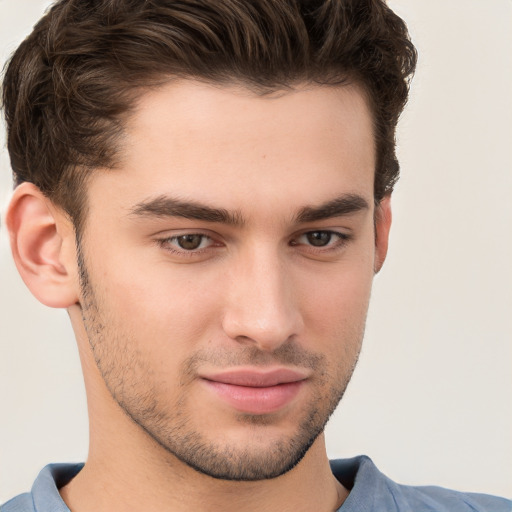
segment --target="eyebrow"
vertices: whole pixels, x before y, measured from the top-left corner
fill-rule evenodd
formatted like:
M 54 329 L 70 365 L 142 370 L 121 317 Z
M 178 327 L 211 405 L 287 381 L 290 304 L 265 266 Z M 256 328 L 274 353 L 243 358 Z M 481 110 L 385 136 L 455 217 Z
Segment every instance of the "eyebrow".
M 212 207 L 192 201 L 178 199 L 167 196 L 160 196 L 153 199 L 149 199 L 138 203 L 135 207 L 130 210 L 130 214 L 137 216 L 164 217 L 180 217 L 188 219 L 239 226 L 244 224 L 240 211 L 231 212 L 225 209 Z
M 241 227 L 245 224 L 241 211 L 229 211 L 225 209 L 212 207 L 193 201 L 184 200 L 163 195 L 155 198 L 144 200 L 129 210 L 131 215 L 143 217 L 177 217 L 214 223 L 219 223 Z M 346 194 L 317 206 L 306 206 L 300 209 L 295 217 L 295 223 L 308 223 L 351 214 L 369 209 L 369 204 L 362 196 L 354 194 Z
M 299 223 L 304 223 L 313 222 L 346 215 L 369 209 L 369 204 L 362 196 L 354 194 L 346 194 L 318 206 L 306 206 L 300 210 L 296 217 L 296 221 Z

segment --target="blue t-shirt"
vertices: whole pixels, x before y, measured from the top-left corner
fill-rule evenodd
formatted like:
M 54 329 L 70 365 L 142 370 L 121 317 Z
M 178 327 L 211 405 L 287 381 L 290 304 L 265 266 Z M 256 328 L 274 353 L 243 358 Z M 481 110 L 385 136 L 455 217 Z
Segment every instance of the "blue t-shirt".
M 433 486 L 426 487 L 408 486 L 397 484 L 382 474 L 368 457 L 362 456 L 354 458 L 330 461 L 334 476 L 351 492 L 338 512 L 512 512 L 512 501 L 494 496 L 472 493 L 464 493 Z M 0 512 L 71 512 L 59 495 L 58 489 L 70 481 L 82 468 L 84 464 L 50 464 L 43 469 L 35 481 L 30 493 L 19 495 L 0 507 Z

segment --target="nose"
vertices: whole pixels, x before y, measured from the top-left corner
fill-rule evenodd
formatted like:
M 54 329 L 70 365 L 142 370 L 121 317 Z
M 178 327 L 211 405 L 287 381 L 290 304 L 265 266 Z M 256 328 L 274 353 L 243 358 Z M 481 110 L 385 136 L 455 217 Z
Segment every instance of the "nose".
M 292 338 L 300 333 L 303 323 L 297 297 L 294 292 L 291 273 L 279 256 L 261 251 L 231 268 L 231 272 L 228 276 L 226 303 L 223 318 L 223 330 L 231 338 L 243 343 L 251 343 L 257 346 L 260 350 L 270 352 L 275 350 Z

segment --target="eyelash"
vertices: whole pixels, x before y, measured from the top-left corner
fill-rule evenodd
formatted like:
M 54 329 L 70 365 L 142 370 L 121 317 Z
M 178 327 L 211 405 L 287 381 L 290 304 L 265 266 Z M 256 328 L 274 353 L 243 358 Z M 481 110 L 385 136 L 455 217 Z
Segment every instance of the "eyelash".
M 216 245 L 212 237 L 204 233 L 200 233 L 190 232 L 172 236 L 157 240 L 158 245 L 168 252 L 181 256 L 189 257 L 193 257 L 202 254 L 210 249 Z M 205 240 L 209 240 L 213 242 L 213 244 L 206 246 L 208 247 L 203 248 L 188 250 L 183 248 L 175 247 L 172 245 L 172 242 L 177 242 L 178 239 L 187 236 L 198 236 L 202 238 L 201 245 Z
M 301 234 L 295 239 L 290 242 L 290 246 L 296 246 L 301 245 L 295 241 L 295 240 L 315 234 L 328 235 L 330 238 L 326 245 L 320 246 L 315 246 L 311 244 L 304 244 L 305 246 L 310 248 L 316 252 L 325 252 L 334 250 L 339 249 L 346 245 L 351 238 L 350 235 L 331 230 L 311 230 L 313 231 L 308 231 Z M 333 241 L 333 238 L 338 239 Z
M 204 233 L 198 232 L 191 232 L 172 236 L 156 240 L 159 246 L 170 253 L 186 257 L 192 257 L 201 255 L 215 247 L 216 243 L 212 237 Z M 331 230 L 311 230 L 302 233 L 292 239 L 289 243 L 290 246 L 295 247 L 303 245 L 297 242 L 300 238 L 315 234 L 329 235 L 331 237 L 326 246 L 316 246 L 309 244 L 303 244 L 308 250 L 316 253 L 320 253 L 334 252 L 345 247 L 352 238 L 352 235 Z M 204 241 L 210 240 L 212 243 L 205 247 L 189 250 L 171 245 L 177 243 L 178 239 L 187 236 L 197 236 L 201 237 L 201 246 Z M 218 242 L 217 247 L 222 246 Z

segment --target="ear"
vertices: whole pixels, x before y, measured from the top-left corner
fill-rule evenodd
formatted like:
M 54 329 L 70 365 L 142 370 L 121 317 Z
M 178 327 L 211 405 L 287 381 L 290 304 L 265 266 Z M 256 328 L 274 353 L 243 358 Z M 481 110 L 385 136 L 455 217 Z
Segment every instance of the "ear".
M 392 220 L 391 201 L 391 196 L 387 194 L 379 203 L 376 208 L 375 215 L 375 240 L 376 248 L 375 252 L 374 271 L 375 273 L 379 272 L 382 267 L 386 257 L 388 249 L 389 234 Z
M 79 289 L 76 266 L 74 229 L 72 223 L 65 214 L 48 200 L 36 186 L 30 183 L 22 183 L 15 190 L 7 211 L 6 222 L 10 237 L 11 249 L 16 266 L 24 282 L 36 298 L 45 305 L 58 308 L 67 308 L 77 302 Z

